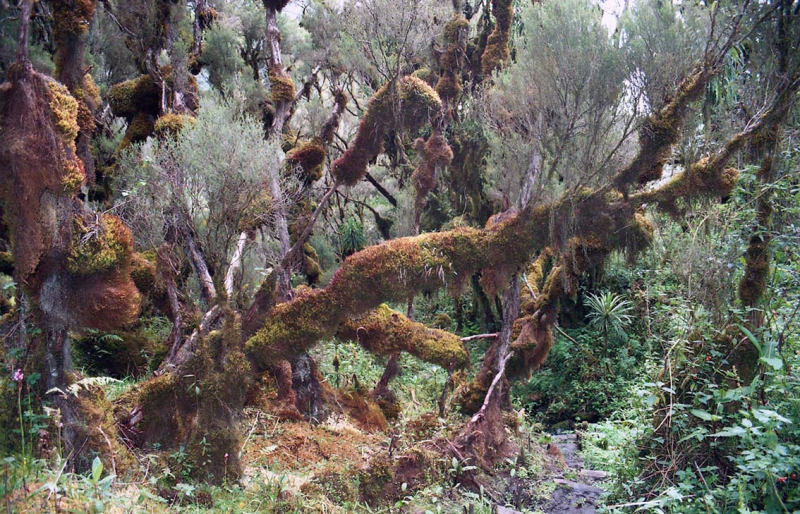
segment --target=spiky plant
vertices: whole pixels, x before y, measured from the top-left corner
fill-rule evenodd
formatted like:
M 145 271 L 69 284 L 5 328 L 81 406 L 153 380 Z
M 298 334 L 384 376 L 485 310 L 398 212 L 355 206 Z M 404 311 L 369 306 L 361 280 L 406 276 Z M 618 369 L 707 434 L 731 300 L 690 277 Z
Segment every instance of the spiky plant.
M 612 332 L 618 335 L 623 335 L 627 326 L 629 326 L 633 320 L 632 312 L 633 306 L 630 301 L 626 300 L 621 296 L 610 292 L 606 292 L 598 295 L 593 294 L 589 294 L 585 301 L 585 303 L 589 310 L 588 317 L 590 325 L 598 329 L 602 333 L 605 347 L 607 347 L 607 341 L 609 333 Z

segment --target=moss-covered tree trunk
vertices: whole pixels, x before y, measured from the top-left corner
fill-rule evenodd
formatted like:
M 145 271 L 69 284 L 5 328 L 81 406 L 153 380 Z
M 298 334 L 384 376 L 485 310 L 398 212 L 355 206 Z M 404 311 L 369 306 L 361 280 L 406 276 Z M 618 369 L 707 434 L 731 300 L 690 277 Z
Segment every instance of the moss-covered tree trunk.
M 24 3 L 22 11 L 19 58 L 12 67 L 8 81 L 0 86 L 0 167 L 4 172 L 0 178 L 0 200 L 8 221 L 13 249 L 15 279 L 36 313 L 34 322 L 42 329 L 44 351 L 39 360 L 29 364 L 43 374 L 47 388 L 58 388 L 55 399 L 65 425 L 64 441 L 71 453 L 72 463 L 80 462 L 80 454 L 94 448 L 86 442 L 93 427 L 87 425 L 77 398 L 65 392 L 72 381 L 67 330 L 74 327 L 85 327 L 109 330 L 134 322 L 139 315 L 140 295 L 130 277 L 132 246 L 132 234 L 116 216 L 90 212 L 76 196 L 87 179 L 76 151 L 76 139 L 81 131 L 79 103 L 66 88 L 52 79 L 34 71 L 27 57 L 27 31 L 30 3 Z

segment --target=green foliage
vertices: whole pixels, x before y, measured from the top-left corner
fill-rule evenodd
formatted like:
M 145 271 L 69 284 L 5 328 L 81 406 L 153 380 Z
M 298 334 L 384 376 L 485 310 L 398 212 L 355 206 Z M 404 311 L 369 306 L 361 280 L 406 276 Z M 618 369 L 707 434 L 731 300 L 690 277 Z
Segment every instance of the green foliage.
M 587 317 L 590 325 L 600 330 L 604 337 L 611 332 L 619 336 L 624 336 L 625 330 L 633 320 L 631 313 L 633 311 L 633 307 L 631 303 L 620 296 L 610 292 L 607 292 L 597 295 L 590 293 L 586 298 L 585 302 L 589 310 Z
M 209 83 L 219 90 L 224 90 L 236 74 L 241 72 L 246 67 L 239 50 L 243 43 L 234 26 L 231 26 L 229 18 L 224 17 L 221 22 L 214 23 L 205 33 L 202 55 L 202 65 L 209 71 Z
M 356 218 L 350 215 L 341 225 L 339 231 L 339 241 L 340 255 L 345 257 L 363 249 L 366 244 L 366 239 L 363 224 Z
M 629 396 L 627 391 L 640 375 L 644 361 L 649 354 L 648 348 L 634 337 L 614 334 L 609 337 L 607 346 L 598 343 L 598 332 L 585 328 L 559 332 L 544 367 L 535 373 L 527 383 L 516 385 L 513 389 L 513 394 L 519 405 L 525 407 L 527 412 L 551 425 L 564 422 L 587 421 L 592 422 L 607 418 L 616 412 L 626 408 Z

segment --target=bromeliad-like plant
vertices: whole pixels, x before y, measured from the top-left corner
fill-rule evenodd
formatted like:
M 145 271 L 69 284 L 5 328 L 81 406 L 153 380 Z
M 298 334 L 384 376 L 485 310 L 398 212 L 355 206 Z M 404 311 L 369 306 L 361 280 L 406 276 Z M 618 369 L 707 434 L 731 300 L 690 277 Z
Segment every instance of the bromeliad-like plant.
M 588 319 L 590 325 L 600 330 L 603 336 L 604 348 L 607 348 L 607 344 L 609 333 L 613 332 L 617 335 L 624 335 L 626 328 L 630 325 L 633 320 L 632 312 L 633 306 L 630 301 L 626 300 L 619 295 L 610 292 L 606 292 L 599 295 L 589 294 L 585 302 L 586 306 L 589 308 Z

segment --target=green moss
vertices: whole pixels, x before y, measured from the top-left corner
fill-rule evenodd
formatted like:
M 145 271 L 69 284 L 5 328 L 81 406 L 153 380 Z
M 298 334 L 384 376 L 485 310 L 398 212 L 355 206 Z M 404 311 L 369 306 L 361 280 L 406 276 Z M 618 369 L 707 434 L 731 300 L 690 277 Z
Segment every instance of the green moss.
M 61 135 L 64 144 L 74 152 L 75 148 L 74 141 L 78 134 L 80 128 L 77 122 L 78 108 L 78 102 L 71 95 L 66 87 L 54 81 L 49 81 L 48 85 L 50 92 L 50 100 L 49 104 L 51 110 L 53 123 Z
M 482 74 L 486 77 L 490 76 L 494 70 L 499 69 L 502 65 L 510 60 L 510 51 L 509 46 L 511 22 L 513 15 L 513 4 L 512 0 L 492 0 L 492 12 L 495 16 L 496 24 L 493 31 L 488 37 L 485 49 L 481 57 Z
M 421 80 L 422 80 L 430 86 L 434 86 L 436 82 L 437 78 L 436 74 L 428 68 L 419 68 L 410 75 Z
M 294 83 L 291 77 L 284 71 L 280 69 L 271 68 L 268 73 L 268 77 L 271 85 L 271 98 L 274 103 L 285 102 L 294 102 L 296 94 Z
M 435 328 L 443 330 L 449 330 L 452 325 L 452 320 L 450 316 L 446 313 L 439 313 L 434 320 L 433 324 Z
M 737 169 L 724 167 L 724 163 L 718 162 L 712 162 L 709 158 L 705 158 L 688 166 L 683 173 L 677 175 L 662 186 L 638 194 L 632 197 L 633 201 L 638 204 L 647 203 L 657 203 L 660 209 L 675 216 L 680 215 L 680 210 L 677 205 L 679 201 L 689 202 L 698 199 L 727 197 L 732 193 L 738 181 L 739 173 Z
M 344 322 L 339 328 L 338 337 L 346 339 L 350 339 L 359 343 L 370 352 L 387 355 L 391 355 L 403 350 L 426 362 L 434 363 L 448 370 L 452 362 L 457 369 L 468 363 L 468 355 L 460 339 L 452 333 L 429 328 L 422 324 L 410 320 L 400 313 L 383 304 L 365 316 Z
M 385 493 L 386 488 L 392 481 L 394 477 L 393 468 L 388 456 L 382 454 L 374 456 L 366 469 L 359 473 L 359 493 L 363 501 L 370 505 L 376 505 L 384 503 L 390 500 Z
M 114 85 L 109 89 L 108 96 L 109 104 L 114 115 L 125 118 L 130 122 L 140 111 L 155 115 L 159 112 L 162 92 L 158 84 L 148 75 L 144 75 Z
M 8 275 L 13 275 L 14 269 L 14 260 L 12 252 L 6 251 L 4 252 L 0 252 L 0 273 Z
M 314 285 L 318 283 L 322 272 L 319 262 L 319 259 L 316 250 L 308 243 L 303 244 L 303 271 L 306 276 L 309 285 Z
M 140 377 L 157 367 L 168 349 L 163 334 L 156 333 L 150 330 L 145 326 L 140 326 L 135 329 L 110 333 L 100 333 L 94 332 L 88 335 L 74 338 L 73 349 L 75 359 L 81 368 L 97 376 L 110 376 L 115 378 Z
M 269 221 L 274 205 L 271 195 L 267 187 L 263 187 L 258 193 L 254 199 L 246 206 L 238 223 L 238 229 L 241 231 L 254 232 L 259 228 L 266 225 Z
M 86 179 L 86 175 L 82 163 L 79 159 L 75 158 L 74 160 L 69 160 L 65 163 L 61 182 L 64 192 L 68 194 L 73 194 L 79 192 Z
M 139 112 L 129 124 L 124 137 L 120 144 L 119 150 L 121 150 L 133 143 L 138 143 L 144 141 L 155 132 L 155 122 L 153 116 L 145 112 Z
M 466 54 L 469 29 L 470 25 L 468 20 L 460 15 L 455 15 L 444 27 L 443 36 L 445 47 L 440 59 L 441 75 L 436 87 L 436 91 L 443 100 L 448 101 L 457 97 L 462 90 L 459 74 L 462 62 Z
M 13 454 L 17 454 L 20 450 L 20 442 L 18 437 L 14 432 L 19 430 L 19 420 L 16 413 L 18 412 L 17 403 L 17 384 L 5 377 L 0 377 L 0 457 L 5 457 Z
M 85 425 L 79 429 L 85 433 L 84 445 L 87 451 L 81 453 L 83 462 L 78 461 L 77 468 L 82 469 L 91 469 L 91 461 L 89 456 L 99 455 L 105 469 L 115 472 L 119 476 L 126 476 L 129 471 L 133 471 L 138 463 L 131 452 L 119 437 L 117 428 L 113 414 L 114 410 L 104 393 L 99 387 L 93 387 L 88 391 L 82 392 L 77 400 L 78 417 Z
M 118 217 L 108 214 L 102 214 L 97 221 L 87 219 L 82 216 L 74 216 L 73 221 L 73 233 L 68 255 L 67 268 L 69 272 L 78 275 L 88 275 L 110 271 L 120 267 L 130 261 L 133 244 L 133 239 L 130 231 Z
M 193 126 L 196 120 L 193 116 L 176 114 L 172 113 L 167 113 L 158 118 L 154 124 L 153 131 L 158 137 L 168 137 L 175 138 L 186 126 Z

